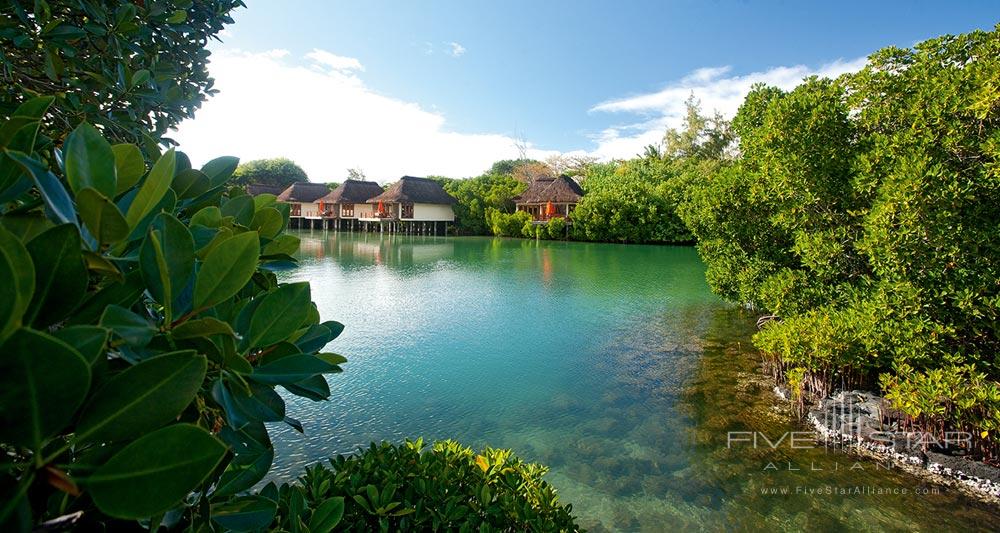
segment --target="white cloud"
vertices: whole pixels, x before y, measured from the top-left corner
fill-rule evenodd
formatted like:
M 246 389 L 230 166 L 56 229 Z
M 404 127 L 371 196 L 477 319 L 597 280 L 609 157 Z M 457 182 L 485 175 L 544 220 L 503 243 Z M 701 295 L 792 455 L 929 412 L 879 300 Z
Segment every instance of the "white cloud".
M 196 114 L 196 119 L 183 122 L 174 137 L 196 165 L 220 155 L 235 155 L 244 160 L 283 156 L 293 159 L 303 167 L 313 181 L 341 181 L 349 168 L 362 168 L 370 178 L 383 182 L 393 181 L 402 175 L 444 175 L 454 177 L 477 175 L 499 159 L 517 157 L 517 148 L 512 137 L 493 133 L 462 133 L 448 130 L 444 116 L 415 104 L 379 94 L 364 84 L 354 73 L 363 67 L 357 60 L 318 50 L 308 53 L 305 62 L 294 61 L 286 50 L 251 53 L 234 50 L 223 50 L 213 53 L 209 69 L 220 93 L 208 100 Z M 532 150 L 530 156 L 543 158 L 555 152 Z
M 631 157 L 641 152 L 646 145 L 659 143 L 667 128 L 680 126 L 685 114 L 684 102 L 693 94 L 700 102 L 703 111 L 708 112 L 718 111 L 728 117 L 732 117 L 753 85 L 757 83 L 763 83 L 787 90 L 793 88 L 808 76 L 835 77 L 841 74 L 861 69 L 865 63 L 865 57 L 847 61 L 838 60 L 815 69 L 802 65 L 787 67 L 783 66 L 744 75 L 727 76 L 732 70 L 731 66 L 701 68 L 658 91 L 605 101 L 592 107 L 590 112 L 624 113 L 639 116 L 639 121 L 610 127 L 593 136 L 598 147 L 591 153 L 603 159 Z
M 457 42 L 450 42 L 445 44 L 449 47 L 448 54 L 454 57 L 461 57 L 466 52 L 466 48 Z
M 358 59 L 350 57 L 340 56 L 321 49 L 314 49 L 304 56 L 321 65 L 328 67 L 333 70 L 342 71 L 350 71 L 355 70 L 363 72 L 365 69 Z

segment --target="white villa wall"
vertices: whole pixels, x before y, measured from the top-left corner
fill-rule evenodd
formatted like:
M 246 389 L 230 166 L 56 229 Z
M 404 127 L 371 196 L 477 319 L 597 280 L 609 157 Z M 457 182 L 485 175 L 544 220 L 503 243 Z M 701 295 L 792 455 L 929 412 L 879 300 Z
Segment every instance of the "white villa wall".
M 414 218 L 405 220 L 422 221 L 454 221 L 455 216 L 451 205 L 441 204 L 434 204 L 414 203 Z

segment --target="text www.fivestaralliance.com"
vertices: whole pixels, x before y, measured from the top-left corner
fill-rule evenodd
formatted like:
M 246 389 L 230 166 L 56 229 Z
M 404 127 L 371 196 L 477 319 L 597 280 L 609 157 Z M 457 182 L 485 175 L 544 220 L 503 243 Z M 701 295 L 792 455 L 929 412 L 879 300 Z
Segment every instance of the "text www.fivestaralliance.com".
M 941 489 L 934 487 L 917 487 L 913 488 L 901 487 L 883 487 L 871 485 L 853 485 L 843 486 L 824 485 L 820 486 L 793 486 L 763 487 L 759 489 L 761 495 L 774 495 L 779 496 L 790 495 L 823 496 L 904 495 L 914 494 L 918 495 L 939 494 Z

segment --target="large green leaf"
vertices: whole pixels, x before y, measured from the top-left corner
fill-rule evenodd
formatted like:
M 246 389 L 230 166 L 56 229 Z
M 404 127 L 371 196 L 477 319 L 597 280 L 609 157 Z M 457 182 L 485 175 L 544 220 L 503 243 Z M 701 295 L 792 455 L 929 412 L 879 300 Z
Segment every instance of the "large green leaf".
M 23 328 L 16 331 L 0 348 L 0 441 L 29 447 L 38 452 L 44 440 L 64 429 L 85 399 L 90 383 L 90 367 L 81 355 L 69 345 L 44 333 Z
M 105 354 L 105 347 L 109 334 L 107 329 L 97 326 L 84 326 L 73 326 L 63 327 L 53 332 L 53 336 L 71 346 L 92 366 Z
M 287 391 L 295 395 L 317 401 L 321 401 L 328 400 L 331 394 L 328 383 L 323 375 L 316 375 L 297 382 L 282 385 Z
M 130 227 L 119 209 L 111 200 L 94 189 L 88 187 L 79 191 L 76 196 L 76 202 L 80 217 L 93 236 L 102 244 L 118 242 L 128 236 Z
M 194 268 L 195 255 L 194 240 L 188 228 L 171 214 L 161 213 L 153 220 L 140 250 L 140 269 L 150 295 L 165 308 L 168 322 L 170 321 L 172 305 L 187 283 Z
M 221 206 L 221 212 L 224 217 L 232 217 L 236 223 L 249 228 L 254 215 L 254 205 L 252 197 L 245 195 L 229 199 Z
M 276 237 L 282 228 L 283 222 L 282 217 L 278 210 L 271 207 L 265 207 L 257 211 L 254 215 L 250 224 L 250 228 L 256 230 L 263 238 L 270 239 Z
M 273 385 L 278 384 L 292 384 L 306 379 L 314 375 L 334 371 L 336 367 L 314 356 L 301 354 L 288 356 L 268 364 L 255 368 L 251 378 L 259 382 Z
M 116 172 L 117 176 L 117 188 L 116 195 L 124 192 L 132 187 L 138 182 L 145 172 L 145 162 L 141 152 L 137 146 L 130 144 L 117 144 L 112 147 L 115 159 Z
M 81 251 L 81 240 L 77 227 L 71 224 L 63 224 L 49 229 L 28 243 L 27 249 L 35 266 L 35 282 L 34 295 L 25 315 L 25 321 L 36 326 L 47 326 L 63 319 L 77 307 L 84 298 L 88 283 L 88 275 Z
M 259 238 L 257 232 L 249 231 L 232 237 L 213 248 L 208 254 L 197 275 L 194 292 L 193 304 L 195 309 L 205 309 L 213 306 L 237 293 L 250 279 L 257 268 L 259 253 Z
M 218 187 L 228 181 L 239 164 L 239 158 L 228 156 L 223 156 L 210 161 L 203 166 L 201 170 L 209 179 L 213 188 Z
M 220 478 L 212 498 L 219 498 L 239 493 L 248 489 L 264 478 L 271 466 L 274 456 L 274 450 L 268 435 L 267 429 L 263 423 L 257 422 L 248 424 L 238 431 L 226 425 L 220 432 L 220 436 L 226 443 L 230 445 L 234 453 L 234 457 Z
M 222 218 L 222 214 L 220 208 L 216 206 L 208 206 L 197 211 L 191 218 L 191 225 L 199 225 L 211 228 L 216 228 L 221 224 Z
M 21 151 L 30 152 L 33 147 L 34 142 L 41 119 L 54 100 L 52 96 L 31 98 L 18 106 L 7 121 L 0 128 L 0 146 L 13 148 Z M 25 146 L 11 146 L 16 136 L 24 134 L 25 127 L 30 127 L 29 137 Z
M 31 302 L 35 284 L 35 273 L 30 254 L 24 245 L 12 234 L 0 225 L 0 279 L 4 280 L 0 285 L 0 341 L 21 325 L 23 316 Z
M 92 188 L 106 197 L 113 198 L 117 192 L 117 185 L 115 156 L 111 146 L 97 130 L 90 124 L 83 122 L 68 135 L 64 144 L 63 150 L 66 178 L 72 190 L 77 193 L 86 188 Z
M 4 153 L 18 164 L 31 176 L 45 203 L 50 216 L 59 222 L 78 224 L 72 199 L 57 177 L 40 162 L 22 153 L 9 151 Z
M 145 318 L 124 307 L 116 305 L 108 305 L 102 314 L 100 320 L 100 325 L 110 330 L 130 346 L 141 347 L 147 345 L 156 333 L 156 328 Z
M 309 522 L 309 529 L 310 533 L 329 533 L 339 524 L 343 516 L 345 509 L 345 501 L 343 497 L 334 497 L 326 500 L 319 504 L 314 510 Z
M 211 519 L 227 530 L 240 532 L 260 530 L 271 524 L 277 511 L 277 503 L 269 499 L 259 496 L 245 496 L 211 506 Z
M 111 516 L 129 519 L 145 518 L 167 511 L 178 504 L 207 478 L 225 456 L 227 448 L 223 443 L 203 429 L 189 424 L 174 424 L 148 434 L 133 442 L 116 454 L 85 481 L 85 486 L 98 509 Z
M 207 359 L 193 351 L 181 351 L 161 355 L 137 364 L 111 379 L 98 391 L 84 409 L 77 427 L 77 439 L 84 442 L 99 441 L 118 441 L 136 436 L 156 428 L 176 418 L 195 397 L 204 379 L 207 368 Z
M 125 307 L 129 307 L 138 300 L 144 289 L 141 275 L 137 268 L 126 274 L 123 280 L 110 283 L 88 297 L 72 316 L 66 321 L 70 324 L 87 324 L 98 321 L 109 305 L 117 305 Z
M 308 316 L 310 302 L 311 302 L 309 282 L 302 282 L 283 285 L 262 297 L 261 303 L 254 311 L 250 323 L 249 330 L 246 334 L 242 345 L 244 349 L 268 346 L 286 339 L 299 329 Z
M 129 227 L 134 229 L 142 219 L 152 211 L 168 191 L 174 175 L 175 163 L 175 151 L 171 148 L 162 156 L 156 162 L 130 204 L 126 214 Z
M 184 199 L 195 198 L 205 193 L 211 188 L 211 184 L 207 177 L 199 170 L 189 169 L 177 173 L 173 180 L 171 187 L 175 192 L 179 199 Z

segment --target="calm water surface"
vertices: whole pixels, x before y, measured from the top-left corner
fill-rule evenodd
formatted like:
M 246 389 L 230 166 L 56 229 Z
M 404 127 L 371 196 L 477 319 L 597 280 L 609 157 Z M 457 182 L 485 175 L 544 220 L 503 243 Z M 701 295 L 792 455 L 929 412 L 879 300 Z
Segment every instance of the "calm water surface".
M 308 280 L 323 318 L 342 321 L 347 331 L 326 349 L 349 357 L 344 373 L 329 377 L 333 400 L 317 403 L 288 395 L 290 415 L 304 422 L 306 435 L 274 425 L 276 479 L 290 480 L 307 464 L 380 440 L 454 438 L 468 445 L 513 448 L 521 457 L 551 466 L 547 477 L 590 530 L 766 529 L 967 530 L 998 528 L 1000 516 L 986 507 L 889 467 L 823 448 L 805 449 L 736 443 L 727 448 L 728 432 L 760 432 L 773 440 L 798 429 L 774 402 L 757 369 L 759 360 L 748 340 L 754 319 L 713 296 L 704 282 L 704 267 L 693 248 L 613 245 L 476 238 L 415 237 L 302 231 L 301 267 L 282 276 L 286 280 Z

